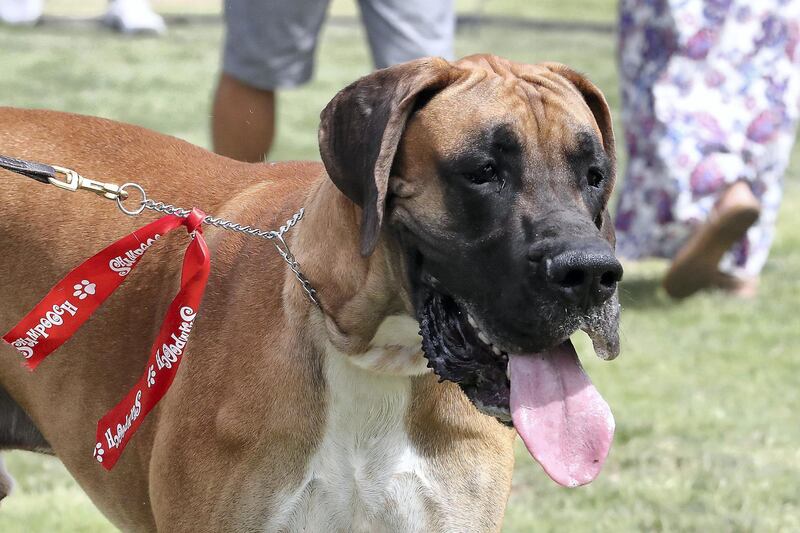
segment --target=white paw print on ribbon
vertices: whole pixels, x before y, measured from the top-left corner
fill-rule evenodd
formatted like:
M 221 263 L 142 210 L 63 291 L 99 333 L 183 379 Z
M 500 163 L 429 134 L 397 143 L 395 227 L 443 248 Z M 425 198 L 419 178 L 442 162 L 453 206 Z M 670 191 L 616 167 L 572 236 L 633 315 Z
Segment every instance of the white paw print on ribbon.
M 77 297 L 81 300 L 85 299 L 89 295 L 94 295 L 96 291 L 96 284 L 84 279 L 79 284 L 75 284 L 73 287 L 74 291 L 72 295 Z
M 98 462 L 101 463 L 103 462 L 104 449 L 103 449 L 101 444 L 100 443 L 96 443 L 96 445 L 94 449 L 93 455 Z
M 152 387 L 155 383 L 156 372 L 153 365 L 150 365 L 148 372 L 147 378 L 147 382 L 148 388 Z

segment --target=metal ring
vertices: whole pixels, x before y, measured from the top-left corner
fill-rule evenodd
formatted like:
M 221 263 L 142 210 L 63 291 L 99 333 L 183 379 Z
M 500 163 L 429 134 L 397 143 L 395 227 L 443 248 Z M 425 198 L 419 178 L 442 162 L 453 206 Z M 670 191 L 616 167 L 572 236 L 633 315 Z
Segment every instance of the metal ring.
M 146 194 L 143 188 L 138 184 L 129 182 L 119 186 L 120 193 L 124 193 L 131 197 L 126 188 L 131 188 L 135 189 L 140 193 L 142 198 L 138 208 L 134 210 L 127 209 L 122 205 L 121 195 L 116 198 L 117 205 L 122 212 L 130 216 L 136 216 L 140 214 L 144 211 L 147 200 Z

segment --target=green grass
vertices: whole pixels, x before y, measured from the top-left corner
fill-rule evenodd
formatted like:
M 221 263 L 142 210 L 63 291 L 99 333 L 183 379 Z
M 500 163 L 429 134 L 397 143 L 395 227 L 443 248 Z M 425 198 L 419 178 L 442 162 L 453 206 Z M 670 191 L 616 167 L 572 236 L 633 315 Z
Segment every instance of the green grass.
M 455 0 L 456 10 L 460 13 L 512 16 L 523 16 L 528 18 L 612 22 L 616 15 L 616 3 L 608 0 L 512 0 Z M 92 17 L 103 13 L 107 4 L 107 0 L 46 0 L 45 12 L 50 15 Z M 222 3 L 218 0 L 149 0 L 154 9 L 163 14 L 190 13 L 216 14 L 222 12 Z M 330 14 L 352 16 L 358 13 L 357 0 L 330 0 Z
M 506 532 L 553 531 L 800 531 L 798 488 L 800 477 L 800 386 L 796 377 L 800 374 L 798 302 L 800 298 L 800 193 L 797 177 L 800 171 L 796 156 L 789 173 L 777 241 L 763 278 L 761 294 L 754 302 L 735 301 L 717 293 L 699 296 L 682 303 L 670 302 L 657 286 L 665 265 L 656 261 L 628 266 L 623 287 L 623 355 L 611 364 L 583 357 L 592 378 L 614 410 L 618 426 L 616 441 L 604 472 L 592 485 L 576 490 L 561 489 L 545 478 L 539 467 L 520 448 L 506 523 Z M 0 28 L 3 74 L 0 78 L 0 104 L 51 108 L 100 115 L 142 125 L 208 145 L 209 101 L 217 68 L 221 30 L 215 26 L 174 27 L 165 39 L 123 39 L 102 30 L 41 28 L 26 30 Z M 19 483 L 17 492 L 0 506 L 0 532 L 113 531 L 56 460 L 12 452 L 6 462 Z M 317 159 L 316 132 L 319 111 L 337 90 L 371 68 L 360 31 L 330 27 L 325 31 L 315 82 L 300 90 L 281 95 L 279 134 L 274 159 Z M 458 36 L 458 54 L 489 51 L 522 61 L 560 60 L 588 73 L 605 91 L 616 111 L 618 104 L 613 36 L 556 32 L 529 32 L 487 29 Z M 561 2 L 570 13 L 608 10 L 609 1 L 588 3 Z

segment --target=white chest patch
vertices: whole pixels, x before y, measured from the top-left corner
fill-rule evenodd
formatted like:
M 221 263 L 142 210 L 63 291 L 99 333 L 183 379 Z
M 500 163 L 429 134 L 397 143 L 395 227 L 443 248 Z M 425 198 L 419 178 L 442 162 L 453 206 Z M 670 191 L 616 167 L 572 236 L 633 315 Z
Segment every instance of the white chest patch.
M 405 430 L 405 419 L 410 397 L 410 381 L 406 376 L 425 371 L 414 358 L 407 340 L 417 343 L 415 354 L 420 350 L 415 328 L 409 337 L 407 327 L 403 330 L 388 328 L 377 335 L 369 351 L 361 356 L 347 356 L 328 346 L 324 368 L 327 385 L 327 420 L 322 443 L 310 460 L 303 480 L 299 486 L 286 489 L 275 501 L 275 510 L 265 526 L 265 531 L 351 532 L 422 532 L 434 529 L 435 516 L 442 508 L 429 470 L 424 459 L 415 450 Z M 406 362 L 390 365 L 391 353 L 381 353 L 380 346 L 396 346 L 394 356 L 406 354 Z M 391 369 L 389 374 L 383 374 L 387 367 Z

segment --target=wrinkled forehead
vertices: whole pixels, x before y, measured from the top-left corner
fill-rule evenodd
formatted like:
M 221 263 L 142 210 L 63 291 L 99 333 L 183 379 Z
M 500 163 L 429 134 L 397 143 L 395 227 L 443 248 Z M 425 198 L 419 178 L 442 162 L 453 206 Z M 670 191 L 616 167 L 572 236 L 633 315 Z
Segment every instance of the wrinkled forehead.
M 518 143 L 522 151 L 553 154 L 581 150 L 587 142 L 600 142 L 601 134 L 592 114 L 579 92 L 568 80 L 544 67 L 506 63 L 471 62 L 467 60 L 456 64 L 461 72 L 456 81 L 431 97 L 414 121 L 425 130 L 427 136 L 440 154 L 456 154 L 483 140 L 496 140 L 500 143 Z M 551 152 L 551 148 L 558 147 L 557 153 Z

